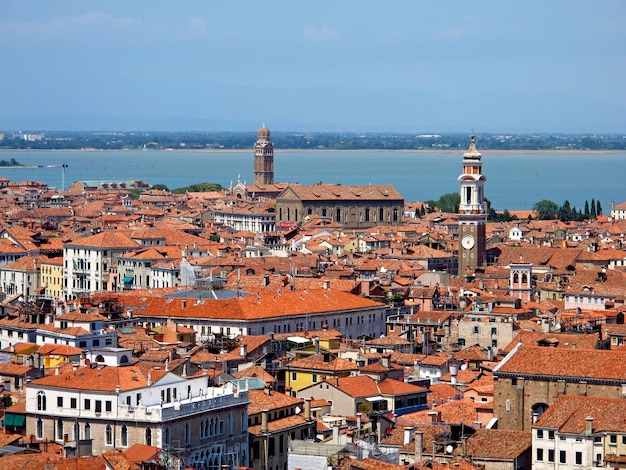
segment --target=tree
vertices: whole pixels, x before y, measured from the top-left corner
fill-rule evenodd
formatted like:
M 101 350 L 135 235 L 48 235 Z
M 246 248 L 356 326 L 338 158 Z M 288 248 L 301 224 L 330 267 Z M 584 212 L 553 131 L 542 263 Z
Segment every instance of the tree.
M 151 189 L 164 191 L 168 191 L 169 193 L 169 188 L 164 184 L 156 184 L 152 186 Z
M 584 217 L 588 218 L 590 214 L 589 207 L 589 203 L 587 199 L 585 202 L 584 210 L 584 214 L 583 212 Z
M 600 201 L 598 199 L 597 204 L 596 212 L 597 216 L 601 216 L 602 214 L 602 210 Z
M 559 220 L 567 222 L 573 218 L 572 209 L 569 201 L 567 199 L 562 206 L 558 209 Z
M 546 220 L 555 219 L 558 217 L 559 209 L 559 205 L 552 201 L 543 199 L 543 200 L 538 202 L 532 207 L 538 214 L 538 218 L 541 220 Z
M 591 219 L 596 218 L 596 206 L 595 199 L 592 198 L 591 203 L 591 210 L 590 217 L 593 218 Z
M 442 212 L 453 213 L 458 213 L 460 202 L 460 194 L 455 192 L 456 193 L 448 193 L 444 194 L 436 201 L 428 201 L 429 205 L 438 207 Z

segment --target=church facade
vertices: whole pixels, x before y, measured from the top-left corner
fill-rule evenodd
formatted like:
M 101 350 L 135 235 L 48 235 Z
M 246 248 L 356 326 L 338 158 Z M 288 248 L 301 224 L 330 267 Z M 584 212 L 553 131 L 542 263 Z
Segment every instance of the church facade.
M 313 215 L 321 217 L 337 223 L 345 229 L 355 229 L 368 228 L 379 225 L 401 225 L 403 221 L 404 198 L 392 185 L 362 186 L 346 186 L 338 184 L 319 184 L 308 186 L 297 184 L 291 184 L 281 192 L 276 199 L 276 218 L 278 227 L 285 228 L 305 222 Z

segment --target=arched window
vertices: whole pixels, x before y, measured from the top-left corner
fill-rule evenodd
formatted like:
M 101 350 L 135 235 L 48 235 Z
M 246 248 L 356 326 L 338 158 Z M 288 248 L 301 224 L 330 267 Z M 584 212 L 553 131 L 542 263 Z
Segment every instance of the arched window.
M 121 428 L 121 446 L 124 447 L 128 447 L 128 429 L 126 425 L 122 425 Z
M 147 427 L 145 430 L 145 444 L 149 446 L 153 445 L 152 444 L 152 432 L 150 427 Z
M 368 222 L 370 221 L 370 210 L 371 209 L 367 208 L 365 210 L 365 221 Z
M 111 425 L 107 425 L 105 431 L 105 444 L 108 446 L 112 446 L 113 444 L 113 434 Z
M 44 392 L 40 391 L 37 396 L 37 407 L 38 411 L 45 411 L 46 409 L 46 396 Z
M 97 355 L 95 359 L 96 362 L 104 362 L 104 357 L 101 355 Z
M 120 364 L 125 364 L 129 362 L 128 357 L 124 355 L 120 357 Z
M 91 435 L 90 424 L 88 423 L 85 424 L 84 433 L 84 439 L 89 440 L 87 439 L 91 439 Z
M 396 222 L 398 221 L 398 210 L 399 209 L 395 208 L 393 210 L 393 221 Z
M 308 208 L 307 213 L 309 215 L 311 215 L 313 213 L 313 209 L 312 208 Z
M 190 445 L 191 441 L 191 433 L 190 424 L 188 423 L 186 423 L 185 428 L 185 445 Z
M 327 210 L 328 209 L 324 208 L 322 210 L 322 215 L 323 217 L 327 217 Z
M 80 438 L 80 429 L 79 424 L 76 420 L 74 423 L 73 430 L 73 437 L 75 441 L 78 441 Z
M 341 223 L 341 208 L 337 208 L 336 211 L 336 221 L 339 223 Z
M 55 435 L 56 440 L 63 440 L 63 436 L 64 426 L 63 421 L 60 417 L 56 422 L 56 432 L 55 430 L 56 437 Z
M 36 424 L 36 435 L 37 439 L 43 439 L 44 430 L 44 426 L 43 421 L 41 418 L 38 418 Z
M 384 208 L 380 207 L 382 208 L 379 208 L 379 214 L 378 221 L 380 222 L 384 222 Z
M 168 447 L 170 446 L 171 442 L 171 432 L 169 427 L 166 427 L 165 430 L 164 441 L 164 445 Z

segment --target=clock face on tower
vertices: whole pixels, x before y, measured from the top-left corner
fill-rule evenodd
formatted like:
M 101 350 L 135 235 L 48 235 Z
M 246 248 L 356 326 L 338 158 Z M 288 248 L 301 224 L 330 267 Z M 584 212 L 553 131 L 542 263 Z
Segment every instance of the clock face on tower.
M 475 243 L 473 236 L 469 235 L 462 237 L 461 243 L 464 248 L 468 250 L 473 248 L 473 247 Z

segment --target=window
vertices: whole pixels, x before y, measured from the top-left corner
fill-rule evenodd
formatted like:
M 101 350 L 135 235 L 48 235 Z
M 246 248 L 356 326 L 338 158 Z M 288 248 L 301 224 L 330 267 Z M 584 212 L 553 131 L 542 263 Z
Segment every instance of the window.
M 565 462 L 566 464 L 566 451 L 562 450 L 561 449 L 559 456 L 559 462 L 564 464 Z
M 551 431 L 548 431 L 548 439 L 553 440 L 555 439 L 555 432 L 553 430 L 549 430 Z
M 582 452 L 578 451 L 575 454 L 575 461 L 576 465 L 582 465 Z
M 40 418 L 38 418 L 36 424 L 36 437 L 39 439 L 43 439 L 43 433 L 44 435 L 43 428 L 43 420 Z
M 122 425 L 121 428 L 121 446 L 124 447 L 128 447 L 128 429 L 126 425 Z
M 543 449 L 541 448 L 537 448 L 536 451 L 536 460 L 539 461 L 543 461 Z
M 56 422 L 56 427 L 55 436 L 56 440 L 61 440 L 63 439 L 63 435 L 64 427 L 62 419 L 59 418 Z
M 46 409 L 46 396 L 44 392 L 40 391 L 39 393 L 38 391 L 37 402 L 37 407 L 38 411 L 45 411 Z
M 149 427 L 147 427 L 145 431 L 145 443 L 146 445 L 151 446 L 152 444 L 152 435 L 151 428 Z
M 85 399 L 84 402 L 84 409 L 86 410 L 90 410 L 91 404 L 91 400 L 89 399 Z
M 190 446 L 191 442 L 191 433 L 190 424 L 188 423 L 186 423 L 185 428 L 185 444 L 186 446 Z
M 617 435 L 613 434 L 612 433 L 609 437 L 609 443 L 615 445 L 617 444 Z
M 85 424 L 84 434 L 84 438 L 87 440 L 91 439 L 91 435 L 90 424 L 88 423 Z
M 112 429 L 111 425 L 107 425 L 105 431 L 105 444 L 108 446 L 112 446 L 113 444 L 113 436 Z
M 112 410 L 112 401 L 108 400 L 105 403 L 105 409 L 107 412 L 111 412 Z
M 315 383 L 318 381 L 318 375 L 316 374 L 312 374 L 312 382 Z
M 537 438 L 539 439 L 543 439 L 544 435 L 543 431 L 542 429 L 538 429 L 537 432 Z
M 292 381 L 297 381 L 297 374 L 296 372 L 292 372 Z
M 102 411 L 102 401 L 100 400 L 96 400 L 95 403 L 95 412 L 97 413 L 101 413 Z
M 77 406 L 77 399 L 75 398 L 71 398 L 70 401 L 70 408 L 75 409 Z
M 548 462 L 554 462 L 554 449 L 548 449 Z
M 473 328 L 473 332 L 474 334 L 478 334 L 479 332 L 479 326 L 474 326 Z
M 58 396 L 57 399 L 57 407 L 62 408 L 63 406 L 63 398 L 62 396 Z

